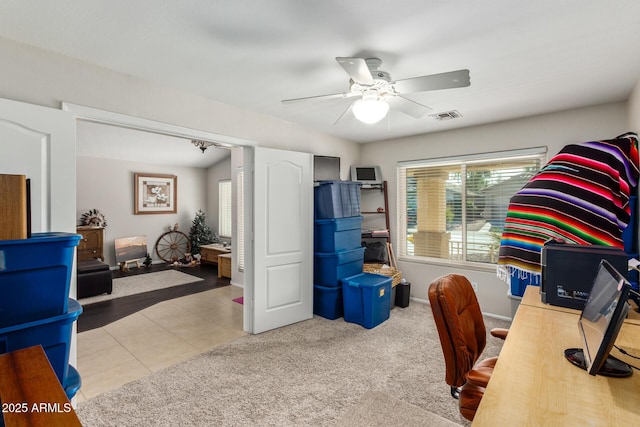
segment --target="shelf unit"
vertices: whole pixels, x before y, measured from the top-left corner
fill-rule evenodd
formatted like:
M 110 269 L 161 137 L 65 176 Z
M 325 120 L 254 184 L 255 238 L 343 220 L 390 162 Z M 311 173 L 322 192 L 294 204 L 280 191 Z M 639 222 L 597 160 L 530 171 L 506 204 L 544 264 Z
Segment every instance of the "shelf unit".
M 389 207 L 388 198 L 387 181 L 383 181 L 382 184 L 373 184 L 365 187 L 361 187 L 361 203 L 367 207 L 371 205 L 366 203 L 371 201 L 362 197 L 364 192 L 369 193 L 376 191 L 380 192 L 383 198 L 383 211 L 381 212 L 377 210 L 362 210 L 361 213 L 364 218 L 363 220 L 363 224 L 368 224 L 369 222 L 366 217 L 371 216 L 383 216 L 385 228 L 387 232 L 385 236 L 378 236 L 371 233 L 362 233 L 362 239 L 384 239 L 388 242 L 391 242 L 389 222 Z

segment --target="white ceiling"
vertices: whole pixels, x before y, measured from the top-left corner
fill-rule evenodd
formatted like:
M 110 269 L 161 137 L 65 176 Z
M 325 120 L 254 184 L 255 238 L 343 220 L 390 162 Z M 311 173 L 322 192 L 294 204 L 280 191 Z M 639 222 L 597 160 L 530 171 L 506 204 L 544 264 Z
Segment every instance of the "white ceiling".
M 207 168 L 230 156 L 230 150 L 211 146 L 203 152 L 197 148 L 187 139 L 108 125 L 84 121 L 79 121 L 77 125 L 77 138 L 76 155 L 82 157 L 94 157 L 115 160 L 124 160 L 134 162 L 182 167 L 190 167 Z
M 228 104 L 262 113 L 357 142 L 365 142 L 431 132 L 604 103 L 626 100 L 640 77 L 640 2 L 636 0 L 460 0 L 456 1 L 410 0 L 330 0 L 312 1 L 290 0 L 188 0 L 58 0 L 42 1 L 0 0 L 0 35 L 127 74 L 155 81 Z M 460 69 L 470 69 L 471 87 L 411 94 L 410 98 L 431 107 L 436 113 L 456 109 L 463 118 L 440 122 L 428 117 L 416 119 L 395 111 L 378 125 L 363 125 L 349 115 L 333 125 L 354 98 L 282 105 L 283 99 L 344 92 L 348 89 L 348 76 L 335 60 L 335 56 L 380 57 L 383 67 L 396 80 Z

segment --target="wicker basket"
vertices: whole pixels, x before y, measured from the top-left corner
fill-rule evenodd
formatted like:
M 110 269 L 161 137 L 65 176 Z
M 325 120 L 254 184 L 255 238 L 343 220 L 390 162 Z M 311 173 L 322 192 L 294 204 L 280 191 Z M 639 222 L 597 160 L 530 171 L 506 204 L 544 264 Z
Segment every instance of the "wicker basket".
M 392 288 L 401 282 L 402 276 L 401 272 L 395 268 L 383 264 L 369 263 L 365 263 L 363 266 L 363 272 L 383 275 L 385 276 L 392 277 Z

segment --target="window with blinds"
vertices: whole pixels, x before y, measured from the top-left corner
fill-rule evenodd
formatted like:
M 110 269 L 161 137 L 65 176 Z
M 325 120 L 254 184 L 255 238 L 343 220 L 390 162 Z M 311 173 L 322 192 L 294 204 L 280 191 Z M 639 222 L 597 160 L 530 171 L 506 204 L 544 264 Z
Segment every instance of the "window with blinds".
M 218 234 L 222 237 L 230 238 L 232 234 L 232 189 L 231 180 L 223 180 L 219 182 L 219 191 L 218 195 L 219 201 L 218 224 Z
M 398 166 L 399 195 L 398 204 L 399 256 L 416 260 L 447 260 L 459 263 L 476 263 L 493 264 L 497 262 L 499 245 L 510 198 L 530 180 L 543 164 L 547 149 L 542 148 L 408 162 L 401 162 Z
M 237 254 L 237 267 L 239 271 L 244 271 L 244 172 L 242 168 L 237 173 L 237 192 L 236 196 L 237 202 L 237 237 L 235 245 Z

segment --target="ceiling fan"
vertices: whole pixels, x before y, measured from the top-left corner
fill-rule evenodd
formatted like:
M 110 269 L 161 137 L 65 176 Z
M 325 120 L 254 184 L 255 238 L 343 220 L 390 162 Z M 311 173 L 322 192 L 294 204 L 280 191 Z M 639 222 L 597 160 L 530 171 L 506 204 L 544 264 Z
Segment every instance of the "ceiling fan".
M 283 105 L 301 101 L 327 99 L 359 97 L 356 101 L 349 106 L 336 121 L 335 125 L 350 109 L 358 120 L 365 123 L 372 124 L 382 120 L 387 114 L 391 107 L 415 118 L 420 118 L 433 109 L 403 96 L 409 93 L 463 87 L 470 86 L 469 70 L 465 69 L 394 81 L 388 72 L 380 70 L 382 62 L 379 58 L 336 57 L 337 61 L 350 77 L 349 84 L 349 91 L 340 93 L 282 100 Z

